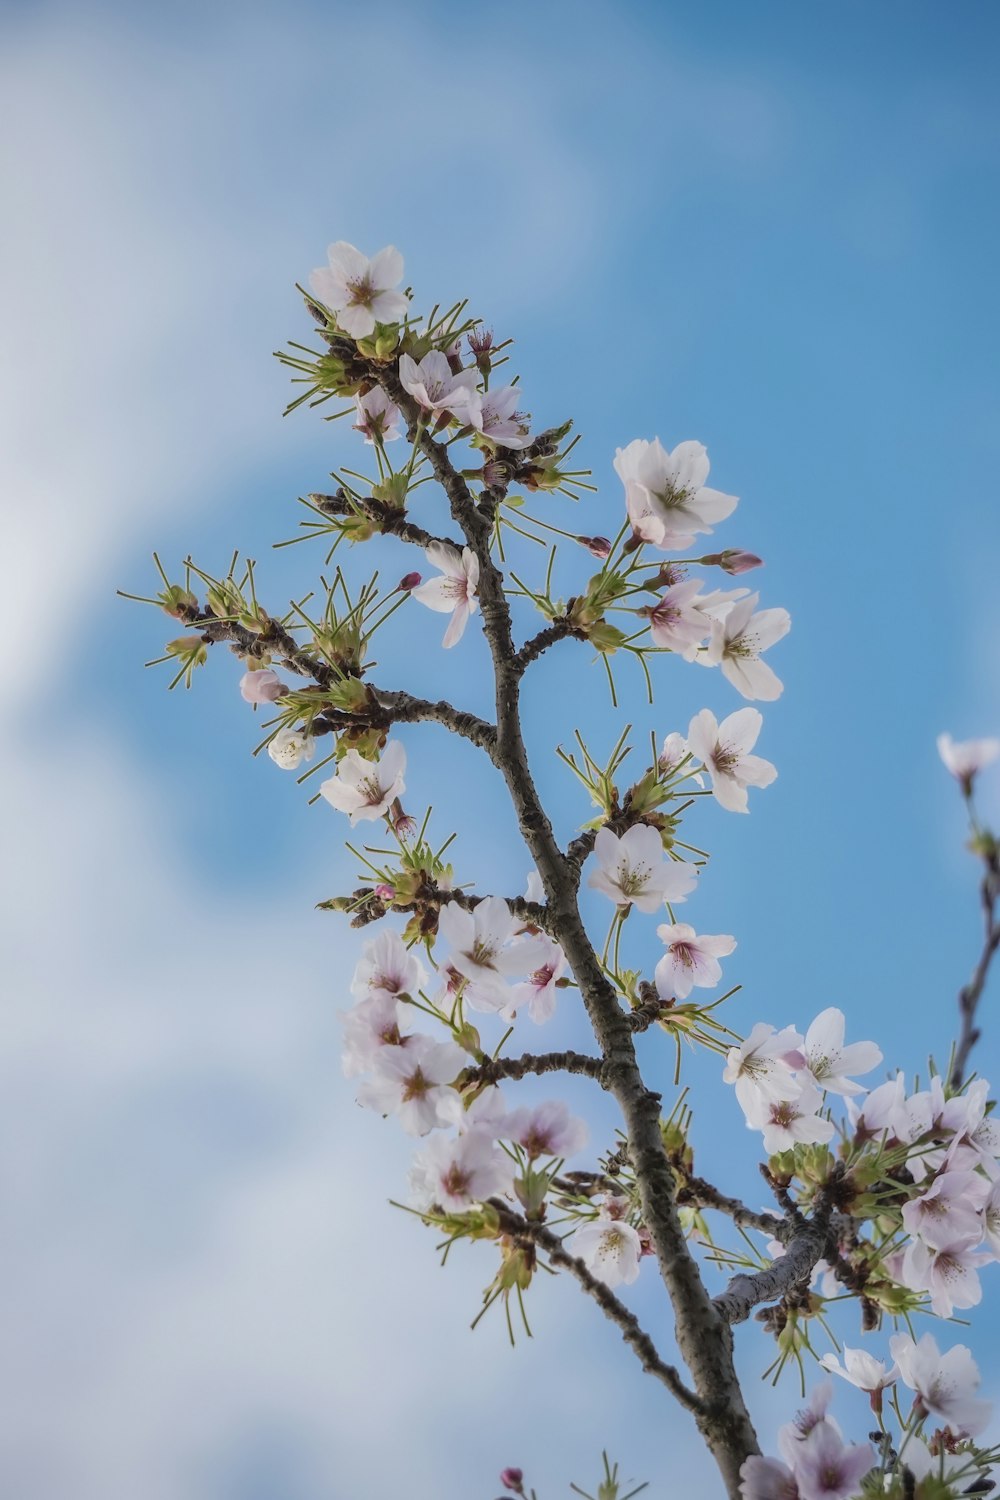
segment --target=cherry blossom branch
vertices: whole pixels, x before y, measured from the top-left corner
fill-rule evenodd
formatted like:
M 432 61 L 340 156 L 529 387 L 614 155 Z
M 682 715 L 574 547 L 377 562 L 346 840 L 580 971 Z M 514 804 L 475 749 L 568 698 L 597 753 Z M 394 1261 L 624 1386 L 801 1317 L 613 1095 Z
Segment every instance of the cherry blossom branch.
M 539 1075 L 560 1071 L 575 1074 L 582 1074 L 601 1080 L 605 1065 L 602 1059 L 569 1050 L 537 1054 L 525 1054 L 519 1057 L 502 1057 L 486 1060 L 470 1071 L 467 1081 L 493 1084 L 503 1079 L 519 1080 L 528 1075 Z
M 381 533 L 394 536 L 403 541 L 426 548 L 435 542 L 461 551 L 461 544 L 450 538 L 437 537 L 423 528 L 407 520 L 404 513 L 371 497 L 360 496 L 349 499 L 342 489 L 332 495 L 312 493 L 308 496 L 309 501 L 325 515 L 352 517 L 361 513 L 373 522 Z
M 488 488 L 478 508 L 463 477 L 453 468 L 447 450 L 419 425 L 416 407 L 393 369 L 372 364 L 369 371 L 408 419 L 411 441 L 417 441 L 448 498 L 451 512 L 480 563 L 478 594 L 494 667 L 497 710 L 496 763 L 505 777 L 520 827 L 545 889 L 554 930 L 576 979 L 604 1060 L 606 1085 L 622 1110 L 639 1191 L 641 1210 L 673 1308 L 678 1343 L 700 1398 L 698 1425 L 720 1469 L 728 1493 L 734 1500 L 740 1493 L 740 1468 L 747 1457 L 760 1451 L 734 1367 L 732 1341 L 726 1320 L 714 1305 L 690 1249 L 677 1212 L 675 1180 L 660 1130 L 660 1095 L 647 1087 L 636 1061 L 631 1026 L 588 938 L 577 903 L 579 869 L 559 848 L 531 776 L 520 723 L 518 669 L 503 578 L 491 555 L 492 515 L 504 492 L 503 482 Z
M 982 1034 L 976 1024 L 977 1011 L 986 983 L 993 958 L 1000 949 L 1000 918 L 997 913 L 1000 900 L 1000 848 L 992 843 L 983 855 L 985 868 L 980 888 L 980 902 L 983 915 L 984 935 L 983 947 L 971 978 L 960 992 L 958 999 L 961 1021 L 960 1032 L 952 1063 L 949 1082 L 952 1090 L 958 1090 L 963 1083 L 970 1053 Z
M 705 1178 L 685 1175 L 677 1195 L 679 1204 L 711 1209 L 727 1215 L 739 1228 L 752 1228 L 782 1241 L 790 1237 L 793 1231 L 787 1219 L 770 1213 L 751 1209 L 740 1200 L 723 1193 Z
M 352 926 L 364 926 L 385 916 L 390 909 L 398 913 L 409 913 L 454 904 L 473 911 L 487 897 L 456 889 L 445 889 L 428 884 L 415 893 L 411 900 L 403 902 L 390 898 L 382 899 L 374 887 L 360 887 L 353 892 L 348 901 L 358 904 L 358 917 Z M 550 923 L 546 905 L 517 897 L 504 897 L 505 901 L 512 915 L 531 926 L 547 930 Z
M 558 1236 L 543 1225 L 530 1222 L 511 1210 L 503 1200 L 494 1198 L 488 1201 L 499 1217 L 501 1229 L 519 1246 L 543 1249 L 551 1264 L 567 1270 L 620 1330 L 624 1341 L 638 1357 L 645 1372 L 661 1380 L 681 1404 L 699 1417 L 705 1412 L 705 1403 L 686 1386 L 676 1368 L 666 1363 L 659 1355 L 651 1338 L 642 1328 L 636 1316 L 619 1300 L 605 1283 L 594 1276 L 581 1259 L 567 1252 Z
M 567 637 L 585 638 L 582 633 L 575 629 L 567 618 L 559 618 L 524 643 L 514 656 L 513 664 L 518 673 L 523 673 L 531 663 L 540 657 L 548 647 Z
M 795 1290 L 807 1285 L 818 1261 L 834 1252 L 839 1226 L 835 1227 L 833 1209 L 842 1170 L 835 1168 L 829 1180 L 818 1194 L 812 1216 L 807 1219 L 785 1194 L 788 1206 L 783 1231 L 774 1237 L 785 1240 L 785 1253 L 759 1272 L 738 1274 L 731 1278 L 726 1291 L 713 1298 L 716 1309 L 729 1325 L 745 1321 L 754 1307 L 764 1302 L 779 1300 Z
M 197 605 L 178 604 L 175 611 L 178 617 L 198 629 L 203 640 L 208 644 L 227 642 L 239 648 L 241 654 L 255 656 L 265 652 L 278 656 L 282 664 L 298 675 L 312 678 L 319 686 L 328 686 L 336 680 L 336 674 L 330 666 L 300 647 L 294 636 L 271 617 L 263 631 L 250 631 L 236 621 L 220 619 L 211 613 L 202 612 Z

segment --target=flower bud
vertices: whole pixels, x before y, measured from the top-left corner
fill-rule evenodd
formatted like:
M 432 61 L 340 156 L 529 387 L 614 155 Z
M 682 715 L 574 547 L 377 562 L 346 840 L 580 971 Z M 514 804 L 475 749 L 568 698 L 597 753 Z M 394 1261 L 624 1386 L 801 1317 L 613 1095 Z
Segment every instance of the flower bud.
M 516 1494 L 523 1493 L 523 1472 L 520 1468 L 508 1467 L 503 1470 L 500 1475 L 500 1483 Z
M 606 560 L 610 555 L 612 548 L 610 540 L 602 536 L 589 537 L 580 535 L 576 537 L 577 542 L 588 550 L 592 555 L 600 560 Z
M 422 581 L 422 575 L 418 572 L 414 571 L 406 574 L 400 581 L 397 586 L 397 591 L 405 592 L 409 592 L 416 588 Z
M 286 690 L 286 685 L 274 671 L 268 668 L 261 670 L 249 670 L 242 677 L 239 685 L 241 695 L 246 702 L 253 704 L 272 703 L 282 696 Z
M 703 564 L 718 566 L 731 575 L 738 575 L 763 565 L 763 560 L 758 556 L 750 552 L 738 549 L 727 549 L 721 553 L 709 555 L 702 558 Z
M 374 888 L 374 893 L 379 900 L 386 902 L 391 902 L 395 896 L 395 887 L 386 883 L 379 883 Z

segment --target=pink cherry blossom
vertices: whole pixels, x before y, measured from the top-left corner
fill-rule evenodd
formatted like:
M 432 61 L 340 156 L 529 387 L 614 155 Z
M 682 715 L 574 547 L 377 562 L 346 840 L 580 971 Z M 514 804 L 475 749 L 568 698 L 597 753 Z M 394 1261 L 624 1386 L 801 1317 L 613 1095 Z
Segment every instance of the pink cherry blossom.
M 453 372 L 446 354 L 433 349 L 418 363 L 408 354 L 401 355 L 399 365 L 400 382 L 425 413 L 456 415 L 463 421 L 467 421 L 470 402 L 474 403 L 479 376 L 476 370 Z
M 689 661 L 694 659 L 700 645 L 711 634 L 712 620 L 698 606 L 698 594 L 702 584 L 702 579 L 687 579 L 666 589 L 657 604 L 644 611 L 648 615 L 652 640 L 657 647 L 671 651 Z
M 376 936 L 365 944 L 362 957 L 357 964 L 351 986 L 353 995 L 363 997 L 375 991 L 382 991 L 394 996 L 416 994 L 427 982 L 426 970 L 413 950 L 407 946 L 398 932 L 384 927 Z
M 670 780 L 684 768 L 680 780 L 692 779 L 700 788 L 704 786 L 704 777 L 693 769 L 694 764 L 687 741 L 675 730 L 665 737 L 657 762 L 658 770 L 666 780 Z
M 955 1308 L 965 1309 L 979 1304 L 982 1298 L 982 1289 L 978 1274 L 979 1268 L 993 1259 L 991 1254 L 974 1250 L 963 1237 L 932 1247 L 922 1239 L 914 1240 L 907 1246 L 903 1261 L 901 1282 L 914 1291 L 925 1291 L 929 1294 L 932 1309 L 939 1317 L 950 1318 Z M 946 1239 L 943 1233 L 937 1238 Z
M 566 967 L 566 960 L 561 946 L 546 935 L 541 935 L 539 939 L 544 956 L 536 969 L 531 972 L 527 979 L 515 984 L 512 988 L 505 1015 L 527 1010 L 535 1024 L 542 1024 L 553 1016 L 556 1004 L 556 986 Z
M 363 435 L 367 444 L 380 444 L 397 439 L 401 436 L 399 426 L 401 419 L 401 412 L 380 387 L 376 387 L 367 393 L 356 398 L 356 416 L 355 429 Z
M 800 1492 L 795 1477 L 787 1466 L 779 1460 L 761 1456 L 753 1456 L 745 1460 L 740 1470 L 741 1481 L 740 1492 L 745 1500 L 800 1500 Z
M 822 1096 L 811 1082 L 796 1078 L 798 1092 L 794 1098 L 774 1100 L 764 1098 L 759 1092 L 750 1095 L 749 1105 L 745 1110 L 748 1126 L 762 1131 L 764 1147 L 770 1156 L 792 1148 L 797 1143 L 809 1144 L 830 1142 L 834 1134 L 834 1122 L 821 1116 Z
M 975 1171 L 959 1170 L 940 1173 L 922 1195 L 907 1202 L 902 1209 L 903 1224 L 912 1236 L 916 1236 L 935 1249 L 963 1244 L 967 1246 L 978 1245 L 983 1237 L 984 1227 L 982 1210 L 989 1184 L 982 1175 Z
M 485 437 L 495 444 L 510 449 L 519 450 L 528 446 L 532 441 L 526 418 L 517 408 L 523 394 L 519 385 L 493 388 L 470 404 L 468 410 L 468 421 Z
M 680 903 L 695 886 L 698 874 L 696 867 L 687 862 L 666 859 L 658 830 L 646 824 L 634 824 L 620 836 L 604 826 L 597 833 L 594 851 L 599 866 L 589 877 L 589 886 L 602 892 L 619 905 L 633 904 L 642 912 L 656 912 L 666 901 Z
M 286 685 L 276 672 L 269 668 L 259 670 L 249 670 L 241 678 L 239 686 L 241 695 L 246 702 L 253 704 L 269 703 L 277 701 L 286 691 Z
M 870 1445 L 847 1445 L 831 1422 L 825 1421 L 817 1423 L 798 1450 L 795 1472 L 802 1500 L 848 1500 L 857 1494 L 862 1478 L 875 1466 L 876 1456 Z
M 405 317 L 409 305 L 406 296 L 395 289 L 402 280 L 404 265 L 402 256 L 396 248 L 388 245 L 370 260 L 348 242 L 338 241 L 328 247 L 329 266 L 312 271 L 309 280 L 310 288 L 321 303 L 337 314 L 337 325 L 353 339 L 365 338 L 373 333 L 377 322 L 385 324 L 396 322 Z
M 489 896 L 480 901 L 470 912 L 456 902 L 448 902 L 439 913 L 439 936 L 450 946 L 450 965 L 468 981 L 465 991 L 466 999 L 473 1009 L 488 1011 L 504 1011 L 512 1006 L 512 995 L 507 983 L 508 977 L 531 972 L 546 961 L 548 939 L 540 937 L 516 938 L 517 928 L 507 903 L 501 897 Z
M 777 778 L 777 771 L 773 764 L 750 753 L 759 735 L 763 720 L 757 709 L 745 708 L 731 714 L 719 725 L 710 710 L 702 709 L 691 721 L 688 734 L 688 744 L 695 761 L 703 764 L 710 777 L 715 798 L 727 810 L 743 813 L 748 812 L 748 787 L 767 787 Z
M 709 462 L 705 446 L 695 441 L 682 442 L 670 454 L 657 438 L 650 442 L 639 438 L 616 452 L 614 467 L 625 488 L 626 507 L 635 535 L 663 550 L 683 550 L 691 545 L 698 534 L 712 532 L 714 524 L 727 518 L 738 504 L 737 498 L 706 487 L 705 482 L 709 472 Z
M 532 1108 L 521 1108 L 511 1113 L 503 1124 L 505 1138 L 520 1144 L 532 1159 L 539 1157 L 567 1157 L 581 1150 L 587 1143 L 588 1131 L 584 1122 L 570 1114 L 566 1105 L 560 1101 L 547 1101 Z
M 412 590 L 413 597 L 432 610 L 453 615 L 442 641 L 444 648 L 450 648 L 461 638 L 469 618 L 478 608 L 477 591 L 479 576 L 479 560 L 469 547 L 463 548 L 461 553 L 444 543 L 432 542 L 426 550 L 427 559 L 440 570 L 440 575 L 427 581 Z
M 455 1136 L 435 1135 L 413 1161 L 410 1173 L 411 1203 L 416 1207 L 425 1210 L 436 1204 L 447 1212 L 461 1212 L 473 1204 L 508 1192 L 513 1182 L 514 1164 L 506 1153 L 494 1145 L 489 1136 L 473 1128 Z
M 654 975 L 657 992 L 662 998 L 686 999 L 693 987 L 714 988 L 720 981 L 723 973 L 718 959 L 729 955 L 736 949 L 736 939 L 729 935 L 697 935 L 694 928 L 687 924 L 662 924 L 656 930 L 667 951 L 657 964 Z
M 926 1332 L 917 1343 L 909 1335 L 901 1333 L 890 1337 L 890 1352 L 899 1369 L 901 1380 L 915 1392 L 923 1412 L 941 1416 L 955 1434 L 977 1436 L 989 1422 L 992 1410 L 990 1402 L 976 1398 L 981 1376 L 968 1348 L 957 1344 L 942 1355 L 933 1336 Z
M 405 791 L 404 775 L 406 760 L 404 746 L 398 741 L 388 741 L 378 761 L 367 759 L 354 749 L 348 750 L 339 763 L 336 775 L 323 782 L 319 789 L 321 795 L 335 808 L 348 814 L 352 826 L 362 820 L 374 820 L 384 815 L 392 802 Z
M 855 1072 L 866 1073 L 883 1061 L 881 1051 L 873 1042 L 861 1042 L 844 1046 L 845 1018 L 843 1012 L 833 1006 L 820 1013 L 807 1030 L 803 1047 L 804 1065 L 818 1086 L 825 1091 L 846 1095 L 855 1095 L 865 1091 L 845 1075 Z
M 772 608 L 754 613 L 759 597 L 755 594 L 734 604 L 722 618 L 713 620 L 711 638 L 707 647 L 696 659 L 705 666 L 720 665 L 723 673 L 742 696 L 751 700 L 772 701 L 780 696 L 784 687 L 768 664 L 761 660 L 761 654 L 788 633 L 791 623 L 789 613 L 784 608 Z
M 451 1042 L 438 1043 L 424 1035 L 414 1035 L 405 1046 L 383 1046 L 375 1057 L 371 1076 L 359 1086 L 358 1102 L 385 1115 L 397 1113 L 404 1130 L 409 1134 L 422 1135 L 440 1126 L 455 1123 L 461 1110 L 460 1097 L 451 1085 L 465 1066 L 467 1059 L 461 1049 Z
M 382 990 L 373 990 L 348 1011 L 342 1013 L 340 1018 L 344 1027 L 342 1066 L 345 1076 L 353 1077 L 371 1070 L 382 1047 L 405 1045 L 408 1039 L 404 1033 L 404 1009 L 394 995 Z

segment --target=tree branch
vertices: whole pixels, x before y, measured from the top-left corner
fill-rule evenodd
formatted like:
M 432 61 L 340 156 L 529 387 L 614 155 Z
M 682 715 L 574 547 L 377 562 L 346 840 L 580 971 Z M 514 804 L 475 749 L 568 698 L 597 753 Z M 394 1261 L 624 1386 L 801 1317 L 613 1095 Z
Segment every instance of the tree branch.
M 547 648 L 562 639 L 571 636 L 578 639 L 584 639 L 582 633 L 574 629 L 568 619 L 561 617 L 540 631 L 521 646 L 514 656 L 512 665 L 519 674 L 523 673 L 530 664 L 541 656 Z
M 793 1232 L 787 1219 L 770 1213 L 752 1210 L 740 1200 L 723 1193 L 704 1178 L 693 1176 L 684 1176 L 678 1191 L 678 1203 L 711 1209 L 727 1215 L 739 1228 L 751 1228 L 767 1234 L 773 1239 L 784 1240 L 790 1237 Z
M 662 1381 L 681 1404 L 696 1414 L 703 1413 L 703 1402 L 684 1383 L 676 1369 L 661 1359 L 650 1336 L 643 1330 L 634 1313 L 623 1304 L 605 1284 L 593 1275 L 581 1259 L 569 1253 L 558 1236 L 543 1225 L 528 1221 L 515 1213 L 501 1199 L 490 1199 L 489 1204 L 498 1214 L 501 1228 L 518 1246 L 541 1248 L 552 1264 L 568 1271 L 601 1308 L 605 1314 L 620 1330 L 624 1341 L 638 1357 L 644 1370 Z
M 469 1082 L 495 1083 L 503 1079 L 520 1079 L 528 1075 L 540 1075 L 558 1071 L 576 1074 L 583 1074 L 601 1080 L 604 1067 L 602 1059 L 568 1050 L 541 1054 L 525 1054 L 519 1057 L 502 1057 L 486 1060 L 470 1071 L 467 1077 Z
M 982 950 L 970 980 L 959 993 L 958 1001 L 961 1021 L 960 1032 L 952 1063 L 949 1082 L 952 1089 L 957 1090 L 963 1083 L 970 1053 L 981 1034 L 976 1024 L 976 1014 L 987 980 L 992 961 L 1000 946 L 1000 921 L 996 910 L 1000 899 L 1000 850 L 994 843 L 983 857 L 985 869 L 980 888 L 980 902 L 983 915 L 984 935 Z
M 458 709 L 445 700 L 432 701 L 419 698 L 404 691 L 388 691 L 372 686 L 370 691 L 381 711 L 377 714 L 362 713 L 351 715 L 335 710 L 325 710 L 313 720 L 312 733 L 319 734 L 330 731 L 338 732 L 350 723 L 387 728 L 395 723 L 436 722 L 485 751 L 494 760 L 495 754 L 496 732 L 494 726 L 472 714 Z
M 436 542 L 461 552 L 462 544 L 451 538 L 437 537 L 423 528 L 407 520 L 404 513 L 371 497 L 359 497 L 350 500 L 342 489 L 333 495 L 312 493 L 307 498 L 322 514 L 345 517 L 356 516 L 359 512 L 372 521 L 382 534 L 393 535 L 401 540 L 425 548 Z
M 352 925 L 364 926 L 385 916 L 389 910 L 399 913 L 405 913 L 440 907 L 453 902 L 467 910 L 473 910 L 487 897 L 458 889 L 448 890 L 429 884 L 414 894 L 411 900 L 401 903 L 390 898 L 384 900 L 376 895 L 374 887 L 360 887 L 353 892 L 350 901 L 359 903 L 358 915 Z M 547 906 L 518 897 L 503 897 L 513 916 L 528 925 L 544 930 L 550 928 Z

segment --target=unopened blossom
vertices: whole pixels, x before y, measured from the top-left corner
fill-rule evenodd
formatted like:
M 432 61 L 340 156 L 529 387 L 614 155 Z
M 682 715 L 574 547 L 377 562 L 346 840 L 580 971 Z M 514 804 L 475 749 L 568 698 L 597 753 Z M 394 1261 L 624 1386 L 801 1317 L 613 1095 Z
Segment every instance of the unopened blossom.
M 312 271 L 309 280 L 310 288 L 319 300 L 337 315 L 338 326 L 353 339 L 365 338 L 373 333 L 377 322 L 385 324 L 397 322 L 405 316 L 409 305 L 406 296 L 396 289 L 403 276 L 404 263 L 400 252 L 393 246 L 385 247 L 370 260 L 348 242 L 338 241 L 328 247 L 329 266 Z
M 552 1017 L 556 1004 L 556 986 L 566 967 L 565 955 L 560 945 L 544 934 L 539 937 L 543 955 L 542 960 L 526 979 L 513 985 L 507 1007 L 507 1014 L 527 1010 L 535 1024 L 542 1024 Z
M 911 1240 L 906 1249 L 903 1261 L 901 1280 L 904 1285 L 915 1291 L 926 1291 L 929 1295 L 932 1309 L 938 1317 L 950 1318 L 955 1308 L 964 1309 L 978 1305 L 982 1298 L 982 1289 L 978 1274 L 980 1268 L 993 1259 L 991 1253 L 974 1250 L 962 1235 L 950 1242 L 942 1232 L 938 1237 L 946 1242 L 933 1247 L 922 1239 Z
M 360 1104 L 377 1110 L 384 1115 L 397 1114 L 404 1129 L 409 1134 L 422 1135 L 437 1127 L 455 1123 L 461 1110 L 460 1097 L 451 1085 L 467 1063 L 466 1055 L 452 1042 L 436 1043 L 428 1036 L 418 1035 L 411 1038 L 405 1046 L 385 1046 L 376 1055 L 371 1076 L 361 1083 L 357 1097 Z
M 514 1167 L 510 1157 L 483 1132 L 473 1129 L 453 1136 L 442 1133 L 434 1136 L 414 1160 L 410 1173 L 411 1203 L 421 1209 L 428 1209 L 435 1204 L 448 1212 L 460 1212 L 493 1196 L 505 1194 L 512 1186 Z
M 367 942 L 355 969 L 351 989 L 354 995 L 362 997 L 374 991 L 383 991 L 394 996 L 415 995 L 427 981 L 427 973 L 413 949 L 409 948 L 397 932 L 389 928 L 382 928 L 375 937 Z
M 511 995 L 507 982 L 511 976 L 532 972 L 547 957 L 546 939 L 530 937 L 515 940 L 516 925 L 507 903 L 500 897 L 490 896 L 479 901 L 471 912 L 456 902 L 449 902 L 440 909 L 438 930 L 440 937 L 450 946 L 449 963 L 468 982 L 465 993 L 469 1004 L 476 1010 L 497 1011 L 510 1007 Z
M 399 409 L 379 386 L 356 398 L 356 416 L 355 429 L 362 434 L 367 444 L 380 444 L 397 439 L 401 436 L 399 428 L 401 414 Z
M 651 638 L 657 647 L 671 651 L 689 661 L 694 659 L 699 647 L 711 633 L 713 620 L 699 608 L 698 597 L 702 579 L 687 579 L 666 589 L 657 603 L 645 611 L 649 618 Z
M 946 732 L 937 737 L 938 752 L 945 766 L 959 782 L 966 794 L 970 793 L 974 776 L 981 770 L 1000 756 L 1000 739 L 988 738 L 957 742 Z
M 336 775 L 323 782 L 319 789 L 320 793 L 332 806 L 348 815 L 352 826 L 362 820 L 374 820 L 384 815 L 392 803 L 405 789 L 404 775 L 406 760 L 404 747 L 400 741 L 389 741 L 377 762 L 365 758 L 356 750 L 348 750 L 340 760 Z
M 884 1389 L 895 1383 L 899 1375 L 898 1367 L 894 1364 L 887 1369 L 885 1364 L 866 1351 L 845 1346 L 843 1352 L 844 1360 L 843 1364 L 832 1354 L 825 1354 L 819 1362 L 825 1370 L 840 1377 L 871 1396 L 879 1397 Z
M 268 753 L 273 762 L 283 769 L 296 770 L 303 761 L 311 761 L 315 754 L 315 739 L 302 730 L 293 728 L 284 728 L 277 731 L 267 745 Z
M 790 1149 L 797 1143 L 805 1144 L 828 1143 L 834 1135 L 834 1123 L 819 1114 L 823 1097 L 811 1082 L 796 1078 L 798 1090 L 796 1098 L 773 1100 L 764 1098 L 759 1092 L 750 1096 L 749 1106 L 745 1108 L 748 1127 L 762 1131 L 765 1150 L 770 1156 Z
M 624 1284 L 632 1284 L 638 1278 L 642 1248 L 640 1236 L 636 1229 L 625 1220 L 606 1217 L 602 1215 L 578 1227 L 571 1240 L 572 1252 L 579 1257 L 593 1274 L 611 1288 Z
M 468 409 L 468 420 L 475 428 L 496 445 L 515 450 L 520 450 L 528 446 L 532 440 L 525 415 L 516 409 L 523 393 L 517 384 L 491 389 L 471 403 Z
M 754 594 L 734 604 L 724 616 L 713 620 L 708 646 L 696 659 L 706 666 L 720 665 L 723 673 L 742 696 L 751 700 L 772 701 L 780 696 L 784 686 L 769 665 L 761 659 L 762 653 L 788 633 L 791 623 L 789 613 L 784 608 L 771 608 L 755 612 L 759 596 Z
M 705 446 L 695 441 L 682 442 L 670 454 L 657 438 L 650 442 L 639 438 L 616 452 L 614 467 L 625 488 L 627 512 L 635 534 L 645 541 L 665 550 L 682 550 L 691 545 L 698 534 L 711 532 L 715 524 L 727 518 L 737 506 L 738 499 L 705 486 L 710 466 Z
M 442 641 L 444 648 L 450 648 L 462 637 L 470 615 L 478 609 L 477 591 L 479 576 L 479 560 L 469 547 L 465 547 L 460 554 L 455 548 L 441 542 L 432 542 L 426 550 L 427 559 L 440 570 L 440 576 L 429 579 L 412 590 L 413 597 L 432 610 L 453 615 Z
M 286 691 L 286 685 L 276 672 L 269 668 L 259 670 L 248 670 L 241 679 L 239 686 L 241 695 L 246 702 L 253 704 L 269 703 L 277 701 Z
M 963 1242 L 968 1246 L 979 1245 L 984 1233 L 983 1208 L 988 1186 L 987 1180 L 978 1172 L 965 1170 L 939 1172 L 926 1192 L 903 1205 L 902 1218 L 904 1226 L 912 1236 L 917 1236 L 930 1246 L 939 1249 L 948 1245 L 954 1246 Z
M 594 850 L 599 867 L 589 876 L 589 886 L 598 890 L 620 905 L 634 904 L 641 912 L 656 912 L 666 902 L 682 902 L 697 882 L 697 869 L 691 863 L 666 859 L 659 832 L 648 824 L 634 824 L 620 836 L 604 826 L 597 832 Z
M 975 1396 L 980 1383 L 980 1373 L 969 1349 L 963 1345 L 956 1345 L 942 1354 L 933 1336 L 927 1332 L 916 1342 L 907 1334 L 899 1333 L 890 1338 L 890 1352 L 899 1369 L 901 1380 L 915 1393 L 923 1411 L 941 1417 L 954 1433 L 975 1436 L 988 1424 L 991 1413 L 991 1403 Z
M 453 372 L 446 353 L 432 350 L 418 363 L 408 354 L 401 355 L 399 366 L 400 382 L 425 413 L 456 415 L 465 422 L 470 405 L 474 401 L 479 376 L 476 370 Z
M 499 1086 L 494 1085 L 486 1088 L 467 1104 L 456 1121 L 458 1129 L 462 1131 L 475 1129 L 494 1141 L 506 1137 L 506 1122 L 510 1114 L 505 1096 Z
M 819 1087 L 825 1091 L 845 1095 L 855 1095 L 864 1092 L 863 1088 L 848 1077 L 851 1072 L 866 1073 L 882 1062 L 882 1051 L 872 1042 L 844 1043 L 845 1019 L 843 1012 L 834 1006 L 822 1011 L 811 1024 L 806 1034 L 802 1049 L 805 1068 Z
M 560 1101 L 546 1101 L 532 1108 L 521 1108 L 508 1115 L 504 1125 L 504 1137 L 520 1144 L 532 1159 L 539 1157 L 568 1157 L 582 1149 L 588 1141 L 588 1129 L 582 1120 L 570 1114 L 566 1105 Z
M 380 1049 L 387 1046 L 399 1047 L 405 1045 L 408 1039 L 404 1031 L 403 1008 L 394 995 L 382 990 L 373 990 L 348 1011 L 342 1013 L 340 1018 L 344 1028 L 342 1066 L 345 1076 L 352 1077 L 369 1071 L 374 1065 Z
M 709 709 L 702 709 L 690 722 L 687 744 L 695 761 L 703 764 L 710 777 L 715 798 L 727 810 L 743 813 L 748 812 L 748 787 L 767 787 L 777 778 L 777 770 L 771 762 L 750 753 L 759 735 L 763 720 L 759 710 L 745 707 L 731 714 L 719 724 Z
M 861 1480 L 876 1464 L 876 1455 L 871 1445 L 846 1445 L 831 1421 L 823 1421 L 816 1425 L 801 1445 L 794 1468 L 802 1500 L 848 1500 L 857 1495 Z
M 745 1460 L 740 1470 L 740 1493 L 744 1500 L 800 1500 L 800 1492 L 794 1475 L 787 1465 L 776 1459 L 755 1455 Z
M 701 560 L 704 565 L 713 565 L 718 566 L 731 575 L 735 576 L 763 565 L 763 559 L 751 552 L 740 549 L 727 549 L 720 553 L 704 556 Z
M 768 1023 L 756 1023 L 744 1042 L 729 1049 L 723 1076 L 725 1081 L 734 1085 L 738 1101 L 745 1114 L 760 1100 L 775 1102 L 795 1099 L 799 1094 L 800 1088 L 787 1057 L 802 1045 L 803 1037 L 791 1026 L 778 1031 Z
M 721 981 L 722 971 L 719 959 L 729 955 L 736 949 L 736 939 L 730 935 L 698 935 L 693 927 L 687 924 L 662 924 L 657 929 L 657 934 L 666 947 L 666 952 L 656 965 L 654 976 L 657 992 L 663 998 L 685 999 L 694 987 L 713 988 Z
M 521 1493 L 523 1486 L 523 1472 L 520 1468 L 510 1467 L 501 1471 L 500 1480 L 504 1487 L 516 1493 Z
M 400 580 L 397 586 L 397 591 L 402 592 L 410 592 L 416 588 L 422 581 L 422 576 L 419 572 L 413 571 L 404 575 Z
M 610 555 L 613 546 L 609 538 L 601 536 L 581 536 L 576 536 L 576 541 L 599 560 L 606 560 Z

